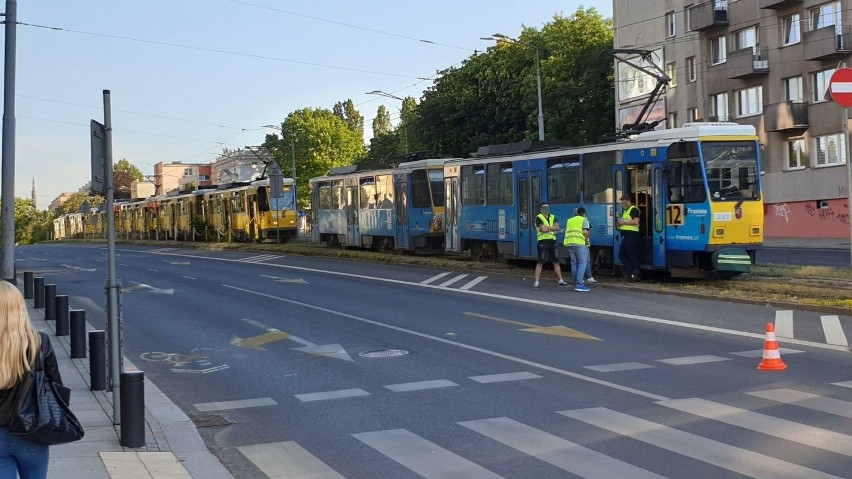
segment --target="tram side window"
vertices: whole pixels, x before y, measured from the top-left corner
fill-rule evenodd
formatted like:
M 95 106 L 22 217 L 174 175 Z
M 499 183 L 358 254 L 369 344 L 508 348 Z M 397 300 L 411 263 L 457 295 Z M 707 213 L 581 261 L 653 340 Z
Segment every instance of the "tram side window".
M 392 175 L 382 175 L 377 177 L 376 178 L 376 196 L 377 208 L 384 209 L 392 209 L 394 204 L 393 178 Z
M 701 169 L 701 165 L 695 142 L 679 142 L 669 146 L 667 165 L 668 203 L 702 203 L 707 199 Z
M 578 156 L 554 158 L 548 161 L 548 200 L 551 204 L 568 203 L 580 203 L 580 165 Z
M 588 203 L 609 204 L 614 201 L 613 186 L 613 167 L 616 161 L 616 152 L 612 151 L 605 152 L 590 153 L 583 156 L 585 201 Z
M 320 184 L 319 189 L 319 209 L 324 210 L 331 210 L 331 196 L 332 191 L 330 186 L 327 184 Z
M 511 205 L 513 199 L 512 178 L 513 180 L 512 169 L 512 165 L 509 161 L 504 163 L 492 163 L 487 166 L 487 172 L 486 176 L 487 186 L 486 204 L 491 205 Z
M 429 170 L 428 173 L 431 189 L 433 206 L 441 207 L 444 206 L 445 200 L 445 196 L 443 170 Z
M 429 189 L 429 178 L 425 169 L 419 169 L 413 171 L 411 176 L 412 180 L 412 191 L 411 189 L 412 205 L 415 208 L 426 208 L 431 207 L 431 201 Z
M 462 166 L 461 173 L 462 205 L 485 205 L 485 165 Z
M 360 208 L 365 209 L 369 208 L 374 210 L 376 207 L 376 182 L 374 177 L 365 177 L 360 179 Z
M 257 188 L 257 193 L 258 211 L 269 211 L 270 207 L 269 208 L 268 188 L 265 186 L 261 186 Z
M 331 209 L 345 209 L 346 205 L 345 200 L 343 193 L 343 189 L 342 182 L 336 182 L 332 188 L 332 196 Z

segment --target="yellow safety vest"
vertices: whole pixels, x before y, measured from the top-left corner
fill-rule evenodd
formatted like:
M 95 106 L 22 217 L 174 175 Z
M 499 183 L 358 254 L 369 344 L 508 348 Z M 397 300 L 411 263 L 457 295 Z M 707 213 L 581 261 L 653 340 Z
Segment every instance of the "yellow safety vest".
M 631 206 L 624 210 L 623 214 L 621 219 L 629 221 L 632 219 L 630 214 L 633 209 L 639 209 L 635 205 L 631 205 Z M 622 231 L 626 231 L 639 232 L 639 225 L 623 225 L 618 228 Z
M 578 215 L 568 219 L 565 233 L 564 244 L 565 246 L 574 245 L 586 245 L 586 238 L 583 232 L 583 226 L 586 220 L 585 217 Z
M 553 232 L 543 232 L 537 228 L 537 241 L 548 240 L 555 240 L 557 235 Z M 545 218 L 543 214 L 539 213 L 536 217 L 541 219 L 544 225 L 552 227 L 555 221 L 555 216 L 551 214 L 549 218 Z

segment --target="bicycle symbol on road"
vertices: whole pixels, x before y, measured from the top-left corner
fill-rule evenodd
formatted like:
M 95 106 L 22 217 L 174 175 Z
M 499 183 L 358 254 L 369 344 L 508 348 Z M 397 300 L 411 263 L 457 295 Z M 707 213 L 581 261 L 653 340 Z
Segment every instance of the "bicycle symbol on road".
M 226 364 L 216 364 L 210 360 L 209 356 L 200 353 L 204 348 L 193 349 L 189 354 L 158 352 L 147 352 L 140 355 L 141 359 L 152 362 L 163 362 L 168 363 L 171 367 L 171 371 L 177 373 L 187 373 L 206 374 L 227 369 L 230 367 Z

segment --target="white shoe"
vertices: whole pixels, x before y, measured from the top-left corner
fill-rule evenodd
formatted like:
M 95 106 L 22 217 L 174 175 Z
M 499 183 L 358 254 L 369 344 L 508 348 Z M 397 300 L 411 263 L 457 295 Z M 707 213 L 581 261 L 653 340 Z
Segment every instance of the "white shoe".
M 597 282 L 593 277 L 590 277 L 584 281 L 587 283 L 597 283 Z
M 539 287 L 539 281 L 535 281 L 533 287 L 534 289 L 538 289 Z

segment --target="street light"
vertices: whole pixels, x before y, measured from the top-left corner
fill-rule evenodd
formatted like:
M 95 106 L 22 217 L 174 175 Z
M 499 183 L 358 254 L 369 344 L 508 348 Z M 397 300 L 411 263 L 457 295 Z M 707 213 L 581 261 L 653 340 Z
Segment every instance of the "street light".
M 297 194 L 296 161 L 295 150 L 296 134 L 293 130 L 291 133 L 292 137 L 291 141 L 292 155 L 292 174 L 294 182 L 293 184 L 294 200 L 294 208 L 298 214 Z M 281 132 L 283 138 L 284 131 L 282 127 L 269 124 L 271 125 L 263 125 L 262 128 L 268 128 L 276 130 Z
M 539 53 L 539 49 L 537 46 L 523 43 L 516 39 L 500 33 L 496 33 L 488 37 L 480 37 L 481 40 L 493 41 L 497 42 L 504 41 L 519 45 L 533 48 L 535 50 L 536 70 L 538 104 L 538 126 L 539 140 L 543 142 L 545 138 L 544 129 L 544 121 L 542 99 L 542 90 Z
M 364 93 L 370 95 L 376 95 L 398 100 L 404 102 L 404 99 L 389 93 L 383 91 L 377 90 L 372 91 Z M 405 143 L 405 151 L 406 155 L 409 152 L 409 148 L 407 132 L 407 125 L 405 121 L 400 117 L 404 129 Z M 399 112 L 402 116 L 402 107 Z

